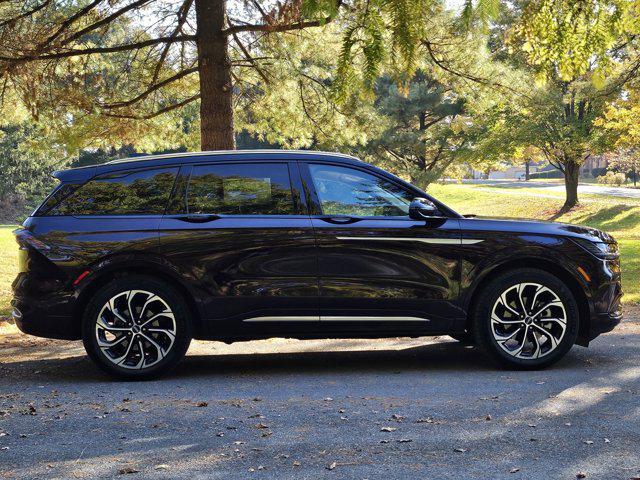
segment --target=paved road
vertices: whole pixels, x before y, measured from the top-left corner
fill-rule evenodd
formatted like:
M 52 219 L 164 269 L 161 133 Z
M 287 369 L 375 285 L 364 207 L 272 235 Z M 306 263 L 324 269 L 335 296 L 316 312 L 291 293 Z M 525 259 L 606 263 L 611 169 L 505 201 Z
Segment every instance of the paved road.
M 411 478 L 572 479 L 582 472 L 590 479 L 630 479 L 640 476 L 640 324 L 636 313 L 615 331 L 595 341 L 589 349 L 575 347 L 557 367 L 541 372 L 512 372 L 496 370 L 478 351 L 444 338 L 299 342 L 279 339 L 227 346 L 217 343 L 196 343 L 181 366 L 168 379 L 142 383 L 111 382 L 96 371 L 76 343 L 29 339 L 10 330 L 0 339 L 0 478 L 175 478 L 338 479 Z
M 566 190 L 563 184 L 553 183 L 531 182 L 504 180 L 463 180 L 463 183 L 478 184 L 493 187 L 502 187 L 506 189 L 524 189 L 526 194 L 526 189 L 532 188 L 554 192 L 558 192 L 562 193 Z M 578 191 L 579 194 L 593 194 L 614 197 L 623 197 L 640 199 L 640 189 L 625 188 L 619 187 L 612 187 L 604 185 L 588 184 L 579 184 Z

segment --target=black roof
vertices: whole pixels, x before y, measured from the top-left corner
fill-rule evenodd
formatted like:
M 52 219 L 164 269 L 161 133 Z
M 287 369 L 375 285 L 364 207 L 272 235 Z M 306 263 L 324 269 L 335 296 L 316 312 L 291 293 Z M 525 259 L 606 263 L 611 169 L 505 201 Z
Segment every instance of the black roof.
M 115 160 L 104 164 L 69 169 L 54 172 L 53 176 L 64 182 L 74 182 L 83 181 L 97 175 L 109 172 L 127 169 L 186 164 L 214 161 L 261 161 L 277 159 L 300 159 L 313 160 L 328 159 L 350 164 L 363 164 L 360 160 L 355 157 L 345 154 L 328 152 L 295 150 L 235 150 L 227 151 L 189 152 L 142 156 Z

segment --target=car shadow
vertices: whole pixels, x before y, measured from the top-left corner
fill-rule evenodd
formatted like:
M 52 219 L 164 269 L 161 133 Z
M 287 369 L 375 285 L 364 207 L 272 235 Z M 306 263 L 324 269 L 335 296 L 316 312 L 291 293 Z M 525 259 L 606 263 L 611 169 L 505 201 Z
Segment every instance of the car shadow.
M 188 354 L 183 361 L 161 380 L 174 380 L 200 378 L 209 379 L 239 375 L 279 376 L 315 374 L 333 374 L 356 373 L 360 375 L 375 374 L 393 374 L 411 372 L 436 372 L 444 374 L 455 372 L 495 372 L 501 369 L 476 348 L 452 340 L 402 348 L 402 339 L 397 339 L 394 348 L 366 350 L 366 340 L 360 341 L 355 344 L 337 340 L 325 340 L 322 345 L 323 351 L 317 351 L 314 347 L 305 347 L 305 341 L 299 341 L 300 350 L 290 352 Z M 4 363 L 0 365 L 4 380 L 0 380 L 0 385 L 9 381 L 20 383 L 49 382 L 78 384 L 83 383 L 102 382 L 109 379 L 84 355 L 74 355 L 63 358 L 53 358 L 40 353 L 37 358 Z M 571 353 L 556 365 L 554 369 L 571 369 L 581 366 L 584 362 L 577 356 Z M 313 348 L 315 351 L 305 351 L 304 348 Z

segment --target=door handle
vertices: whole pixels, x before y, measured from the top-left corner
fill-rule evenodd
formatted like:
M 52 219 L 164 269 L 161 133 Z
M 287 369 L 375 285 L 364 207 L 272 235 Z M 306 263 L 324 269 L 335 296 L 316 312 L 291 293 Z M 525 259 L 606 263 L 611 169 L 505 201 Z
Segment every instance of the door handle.
M 220 218 L 220 216 L 215 214 L 189 214 L 178 217 L 179 220 L 185 221 L 191 223 L 205 223 L 211 221 L 216 220 Z
M 338 216 L 328 216 L 320 217 L 320 219 L 326 222 L 334 224 L 348 224 L 357 222 L 362 219 L 358 218 L 349 216 L 336 215 Z

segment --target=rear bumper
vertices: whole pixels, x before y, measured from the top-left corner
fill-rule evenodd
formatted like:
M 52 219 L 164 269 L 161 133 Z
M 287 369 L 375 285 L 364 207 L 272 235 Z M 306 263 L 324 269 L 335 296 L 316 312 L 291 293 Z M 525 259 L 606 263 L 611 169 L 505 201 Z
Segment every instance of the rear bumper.
M 73 318 L 71 307 L 75 298 L 73 292 L 65 289 L 65 282 L 49 279 L 45 282 L 24 272 L 18 275 L 13 284 L 13 290 L 14 296 L 11 302 L 13 308 L 12 316 L 19 329 L 26 334 L 48 338 L 75 340 L 81 338 L 80 324 Z
M 69 316 L 54 316 L 48 315 L 42 312 L 32 311 L 25 315 L 18 307 L 14 305 L 12 316 L 17 326 L 23 333 L 40 337 L 58 339 L 76 340 L 80 338 L 79 333 L 73 321 L 73 318 Z

